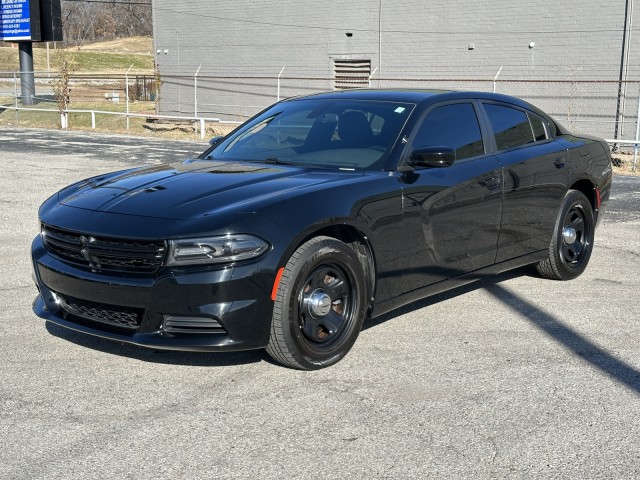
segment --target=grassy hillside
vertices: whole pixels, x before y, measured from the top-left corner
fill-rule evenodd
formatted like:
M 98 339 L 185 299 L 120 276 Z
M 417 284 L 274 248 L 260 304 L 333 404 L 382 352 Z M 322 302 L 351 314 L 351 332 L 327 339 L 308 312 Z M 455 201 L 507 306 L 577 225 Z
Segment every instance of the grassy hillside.
M 120 39 L 108 41 L 91 43 L 81 47 L 81 50 L 97 51 L 113 53 L 131 53 L 152 55 L 153 41 L 152 37 L 128 37 Z
M 132 64 L 130 86 L 135 87 L 135 75 L 153 75 L 152 39 L 148 37 L 135 37 L 118 40 L 88 44 L 79 48 L 49 49 L 51 70 L 56 71 L 63 57 L 72 62 L 72 74 L 93 73 L 124 73 Z M 146 116 L 154 113 L 156 104 L 152 101 L 132 100 L 128 103 L 129 112 L 142 114 L 146 117 L 131 117 L 128 130 L 125 116 L 100 113 L 94 116 L 96 129 L 103 132 L 118 132 L 149 136 L 200 140 L 199 125 L 188 121 L 157 124 L 147 120 Z M 0 126 L 15 126 L 53 128 L 60 128 L 60 118 L 54 99 L 52 82 L 44 79 L 35 85 L 39 100 L 30 110 L 10 110 L 15 101 L 13 75 L 0 76 Z M 73 110 L 83 110 L 125 112 L 126 106 L 125 86 L 123 80 L 99 79 L 72 80 L 71 89 L 71 102 L 69 106 Z M 18 50 L 17 46 L 0 47 L 0 72 L 14 72 L 19 70 Z M 92 130 L 92 118 L 90 113 L 73 113 L 68 116 L 71 129 Z M 34 48 L 34 62 L 36 71 L 47 71 L 46 48 Z M 212 123 L 207 125 L 207 137 L 229 133 L 235 125 Z M 121 101 L 116 103 L 109 101 L 104 95 L 109 93 L 118 93 Z M 44 108 L 51 111 L 38 111 Z
M 151 72 L 153 68 L 152 41 L 151 37 L 133 37 L 125 39 L 89 44 L 80 48 L 72 47 L 64 49 L 56 49 L 50 48 L 49 53 L 51 70 L 56 70 L 63 56 L 71 60 L 74 73 L 121 73 L 129 68 L 133 64 L 132 72 Z M 17 45 L 6 47 L 0 47 L 0 72 L 12 72 L 19 70 L 19 59 Z M 47 71 L 47 57 L 45 48 L 34 48 L 34 65 L 36 71 Z

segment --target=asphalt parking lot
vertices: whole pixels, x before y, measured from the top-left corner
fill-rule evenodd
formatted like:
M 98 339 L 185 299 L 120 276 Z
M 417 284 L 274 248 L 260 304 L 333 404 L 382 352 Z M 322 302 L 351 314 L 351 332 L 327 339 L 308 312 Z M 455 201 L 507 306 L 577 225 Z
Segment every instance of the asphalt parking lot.
M 79 133 L 2 128 L 0 140 L 0 479 L 208 478 L 299 478 L 328 479 L 361 478 L 597 478 L 636 479 L 640 472 L 640 177 L 616 177 L 610 207 L 597 233 L 591 264 L 584 275 L 569 283 L 543 280 L 524 268 L 437 296 L 368 323 L 348 356 L 336 366 L 316 372 L 301 372 L 277 366 L 262 352 L 208 354 L 152 351 L 88 337 L 46 324 L 30 311 L 36 290 L 31 281 L 29 245 L 37 230 L 37 208 L 44 199 L 68 183 L 102 172 L 191 156 L 204 148 L 204 144 Z

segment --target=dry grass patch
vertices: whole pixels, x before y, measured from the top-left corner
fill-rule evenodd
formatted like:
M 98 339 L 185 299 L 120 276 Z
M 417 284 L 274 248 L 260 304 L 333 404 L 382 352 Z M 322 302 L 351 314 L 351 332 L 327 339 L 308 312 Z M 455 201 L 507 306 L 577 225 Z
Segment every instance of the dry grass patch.
M 80 50 L 87 51 L 96 51 L 112 53 L 128 53 L 152 55 L 153 43 L 152 37 L 137 36 L 135 37 L 130 37 L 108 41 L 91 43 L 80 47 Z M 79 50 L 76 47 L 71 47 L 67 49 L 68 51 Z
M 640 176 L 640 150 L 638 153 L 636 160 L 636 169 L 637 170 L 633 171 L 633 153 L 627 152 L 619 152 L 612 152 L 612 162 L 613 170 L 614 174 Z

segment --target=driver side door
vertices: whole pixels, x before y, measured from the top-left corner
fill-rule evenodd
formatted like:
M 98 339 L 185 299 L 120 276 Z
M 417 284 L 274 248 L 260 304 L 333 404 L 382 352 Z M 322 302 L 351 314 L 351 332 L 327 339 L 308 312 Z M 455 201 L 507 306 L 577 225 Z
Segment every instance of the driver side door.
M 425 147 L 442 146 L 453 148 L 457 155 L 452 166 L 428 168 L 418 168 L 402 174 L 403 221 L 408 236 L 405 240 L 407 253 L 403 273 L 405 293 L 491 265 L 495 262 L 502 212 L 502 192 L 503 174 L 500 162 L 493 154 L 488 153 L 486 129 L 480 121 L 479 106 L 472 99 L 435 105 L 428 109 L 409 139 L 409 148 L 404 151 L 407 156 L 414 150 Z

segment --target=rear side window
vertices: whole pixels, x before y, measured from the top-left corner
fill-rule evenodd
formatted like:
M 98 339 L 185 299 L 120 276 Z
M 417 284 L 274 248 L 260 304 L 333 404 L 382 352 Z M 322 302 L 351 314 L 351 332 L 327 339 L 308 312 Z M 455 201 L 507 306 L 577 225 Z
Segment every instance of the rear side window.
M 455 149 L 457 160 L 485 154 L 480 126 L 473 105 L 469 103 L 442 105 L 432 110 L 427 116 L 421 125 L 413 142 L 413 149 L 429 146 L 446 146 Z
M 535 141 L 530 123 L 526 114 L 522 111 L 512 108 L 499 105 L 489 104 L 485 104 L 484 106 L 490 121 L 495 137 L 496 143 L 498 150 L 503 150 L 529 144 Z

